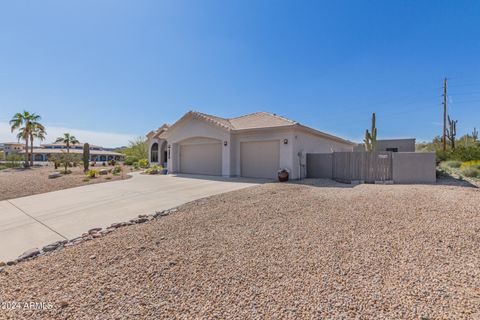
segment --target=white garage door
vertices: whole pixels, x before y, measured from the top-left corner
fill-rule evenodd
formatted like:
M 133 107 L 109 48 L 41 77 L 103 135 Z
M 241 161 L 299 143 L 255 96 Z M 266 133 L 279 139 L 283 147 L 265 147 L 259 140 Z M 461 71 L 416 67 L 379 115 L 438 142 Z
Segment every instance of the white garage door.
M 241 151 L 241 176 L 245 177 L 260 178 L 276 179 L 279 168 L 279 157 L 280 141 L 257 141 L 255 142 L 242 142 L 240 147 Z
M 222 175 L 222 154 L 221 143 L 206 143 L 202 144 L 180 145 L 180 173 L 209 175 Z

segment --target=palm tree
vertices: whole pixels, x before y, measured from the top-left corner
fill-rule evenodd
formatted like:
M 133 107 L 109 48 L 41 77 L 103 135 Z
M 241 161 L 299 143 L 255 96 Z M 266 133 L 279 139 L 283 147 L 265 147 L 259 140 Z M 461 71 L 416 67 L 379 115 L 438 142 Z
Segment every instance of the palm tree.
M 70 146 L 73 145 L 77 144 L 80 142 L 72 135 L 69 134 L 71 133 L 64 133 L 64 135 L 63 136 L 56 139 L 55 143 L 63 143 L 66 145 L 67 149 L 67 153 L 69 153 Z
M 45 127 L 41 124 L 37 122 L 33 123 L 31 123 L 30 142 L 31 142 L 30 146 L 31 150 L 31 165 L 33 165 L 33 156 L 34 158 L 33 151 L 33 146 L 34 140 L 35 138 L 40 140 L 41 141 L 45 140 L 46 130 L 45 132 Z
M 40 116 L 34 113 L 30 113 L 27 111 L 23 111 L 23 113 L 16 113 L 10 121 L 11 131 L 19 130 L 16 138 L 25 140 L 25 166 L 28 166 L 29 153 L 28 146 L 30 135 L 32 128 L 32 124 L 39 124 Z

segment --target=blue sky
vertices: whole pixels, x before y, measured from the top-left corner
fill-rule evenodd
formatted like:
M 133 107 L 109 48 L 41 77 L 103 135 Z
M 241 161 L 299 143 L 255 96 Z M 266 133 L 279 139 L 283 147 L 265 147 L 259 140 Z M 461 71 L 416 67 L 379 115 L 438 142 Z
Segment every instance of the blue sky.
M 6 123 L 15 112 L 25 109 L 40 114 L 50 133 L 50 141 L 61 131 L 70 130 L 91 143 L 113 146 L 126 144 L 129 137 L 143 134 L 165 122 L 172 123 L 190 109 L 226 117 L 259 111 L 270 111 L 298 121 L 306 125 L 359 142 L 370 125 L 370 113 L 376 111 L 380 138 L 417 137 L 420 141 L 441 134 L 442 108 L 442 79 L 449 76 L 449 113 L 458 121 L 458 132 L 462 134 L 480 126 L 480 2 L 476 1 L 212 1 L 117 1 L 100 0 L 64 1 L 18 1 L 0 1 L 0 140 L 11 140 Z

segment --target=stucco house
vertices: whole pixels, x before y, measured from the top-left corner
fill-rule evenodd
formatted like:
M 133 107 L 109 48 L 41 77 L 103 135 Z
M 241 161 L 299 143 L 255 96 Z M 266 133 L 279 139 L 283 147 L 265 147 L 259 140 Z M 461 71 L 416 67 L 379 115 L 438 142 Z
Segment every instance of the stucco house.
M 278 169 L 289 169 L 292 180 L 306 177 L 306 153 L 327 153 L 337 151 L 352 151 L 356 144 L 346 140 L 317 130 L 277 115 L 265 112 L 259 112 L 238 117 L 228 119 L 193 111 L 190 111 L 171 126 L 165 124 L 156 130 L 152 131 L 147 134 L 150 162 L 165 165 L 170 173 L 183 173 L 225 176 L 230 177 L 237 176 L 257 178 L 276 178 Z

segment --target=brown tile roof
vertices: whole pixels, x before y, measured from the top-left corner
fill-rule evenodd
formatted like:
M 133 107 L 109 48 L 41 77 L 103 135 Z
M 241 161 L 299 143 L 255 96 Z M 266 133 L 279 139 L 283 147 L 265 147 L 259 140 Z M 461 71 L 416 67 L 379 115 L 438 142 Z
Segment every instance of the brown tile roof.
M 231 131 L 236 131 L 260 129 L 276 128 L 292 126 L 305 130 L 313 134 L 318 135 L 347 144 L 355 145 L 353 142 L 322 132 L 312 128 L 301 125 L 299 122 L 292 120 L 267 112 L 258 112 L 234 118 L 224 118 L 203 113 L 195 111 L 189 111 L 170 128 L 174 127 L 184 119 L 191 116 L 207 121 Z M 167 135 L 169 130 L 167 128 Z
M 231 130 L 240 130 L 262 128 L 268 128 L 284 126 L 289 126 L 299 124 L 295 121 L 291 120 L 281 117 L 277 115 L 265 112 L 258 112 L 238 117 L 228 119 L 215 116 L 199 112 L 191 111 L 191 113 L 208 121 L 210 121 Z

